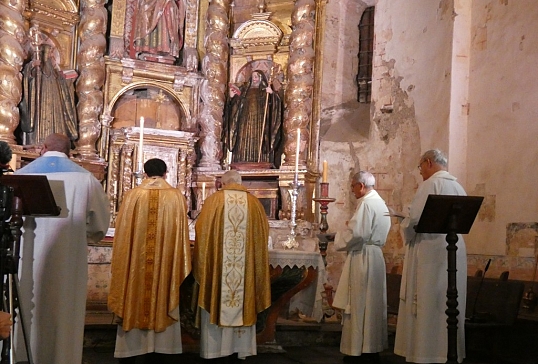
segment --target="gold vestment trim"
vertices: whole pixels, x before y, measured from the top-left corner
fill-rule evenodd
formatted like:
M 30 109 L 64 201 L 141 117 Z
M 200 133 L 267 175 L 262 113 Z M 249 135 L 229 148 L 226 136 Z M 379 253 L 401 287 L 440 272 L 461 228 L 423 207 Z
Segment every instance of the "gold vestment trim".
M 225 190 L 223 250 L 221 285 L 220 326 L 243 326 L 243 310 L 245 285 L 245 252 L 247 221 L 248 212 L 247 207 L 247 193 L 242 191 L 230 190 Z
M 152 293 L 153 279 L 155 266 L 154 262 L 155 256 L 155 250 L 157 231 L 157 225 L 159 202 L 159 190 L 149 190 L 148 222 L 146 234 L 146 269 L 144 277 L 144 305 L 143 324 L 149 325 L 152 303 Z

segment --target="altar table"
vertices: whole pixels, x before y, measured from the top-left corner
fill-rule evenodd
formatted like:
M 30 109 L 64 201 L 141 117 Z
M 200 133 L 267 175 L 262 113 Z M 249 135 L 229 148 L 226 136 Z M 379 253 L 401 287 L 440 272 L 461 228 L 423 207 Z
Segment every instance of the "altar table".
M 290 311 L 297 309 L 304 314 L 320 321 L 323 315 L 321 294 L 325 277 L 324 263 L 319 252 L 312 252 L 292 250 L 269 250 L 269 261 L 271 277 L 271 306 L 266 310 L 258 314 L 257 327 L 257 343 L 261 344 L 275 341 L 275 335 L 276 323 L 280 313 L 286 304 L 290 302 Z

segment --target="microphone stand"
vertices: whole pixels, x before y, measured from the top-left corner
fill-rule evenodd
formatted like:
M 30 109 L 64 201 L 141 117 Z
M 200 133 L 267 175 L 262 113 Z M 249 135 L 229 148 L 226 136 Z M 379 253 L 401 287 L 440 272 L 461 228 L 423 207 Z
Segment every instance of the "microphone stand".
M 484 321 L 484 318 L 480 318 L 476 316 L 475 309 L 476 311 L 476 306 L 481 289 L 485 276 L 485 275 L 489 268 L 491 262 L 491 258 L 490 258 L 487 263 L 484 270 L 484 274 L 482 274 L 482 275 L 478 289 L 473 306 L 471 318 L 470 316 L 470 322 L 479 322 Z

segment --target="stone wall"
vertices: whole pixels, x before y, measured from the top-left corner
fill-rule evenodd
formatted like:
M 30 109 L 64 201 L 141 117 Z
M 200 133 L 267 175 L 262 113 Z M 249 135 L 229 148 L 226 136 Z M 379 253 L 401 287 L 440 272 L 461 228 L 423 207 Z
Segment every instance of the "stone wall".
M 330 232 L 338 231 L 352 215 L 356 202 L 349 188 L 349 179 L 353 172 L 363 168 L 374 173 L 387 204 L 397 210 L 405 211 L 410 202 L 421 179 L 416 167 L 421 153 L 428 149 L 441 148 L 449 154 L 449 171 L 456 175 L 470 195 L 484 196 L 484 203 L 471 232 L 466 238 L 469 274 L 483 268 L 490 257 L 492 261 L 488 276 L 495 277 L 508 270 L 512 279 L 533 280 L 537 249 L 536 206 L 538 190 L 533 187 L 538 171 L 534 166 L 538 152 L 534 139 L 537 127 L 535 102 L 538 88 L 531 71 L 538 60 L 537 8 L 531 0 L 513 1 L 390 0 L 368 1 L 342 0 L 327 3 L 322 86 L 321 159 L 329 162 L 330 197 L 337 198 L 329 207 L 328 219 Z M 357 72 L 358 24 L 365 7 L 375 5 L 375 41 L 371 104 L 359 104 L 356 100 L 357 87 L 354 81 Z M 395 220 L 385 250 L 388 271 L 395 265 L 400 272 L 404 250 L 399 227 Z M 329 244 L 327 268 L 331 284 L 337 285 L 344 255 L 333 251 Z M 386 104 L 391 106 L 391 112 L 382 109 Z

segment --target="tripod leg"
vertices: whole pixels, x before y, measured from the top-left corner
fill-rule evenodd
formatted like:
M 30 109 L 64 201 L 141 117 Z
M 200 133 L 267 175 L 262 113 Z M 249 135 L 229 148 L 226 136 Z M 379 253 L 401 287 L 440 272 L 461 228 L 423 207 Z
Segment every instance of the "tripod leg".
M 10 351 L 13 334 L 13 326 L 10 333 L 10 337 L 6 338 L 7 339 L 2 340 L 2 349 L 0 355 L 0 364 L 5 364 L 9 363 L 11 355 L 11 351 Z M 9 293 L 3 289 L 1 290 L 2 297 L 2 311 L 12 313 L 11 307 L 9 307 L 6 298 L 6 293 Z M 5 288 L 5 281 L 8 276 L 2 276 L 2 287 Z
M 18 305 L 18 310 L 23 336 L 24 343 L 28 359 L 28 364 L 34 364 L 29 343 L 29 340 L 27 335 L 28 331 L 24 321 L 25 312 L 23 308 L 23 304 L 21 301 L 19 294 L 20 289 L 18 275 L 16 274 L 9 274 L 8 278 L 9 280 L 10 292 L 9 297 L 11 306 L 14 310 L 14 306 L 15 298 Z M 12 344 L 12 353 L 14 349 L 13 346 L 13 340 L 11 340 Z

